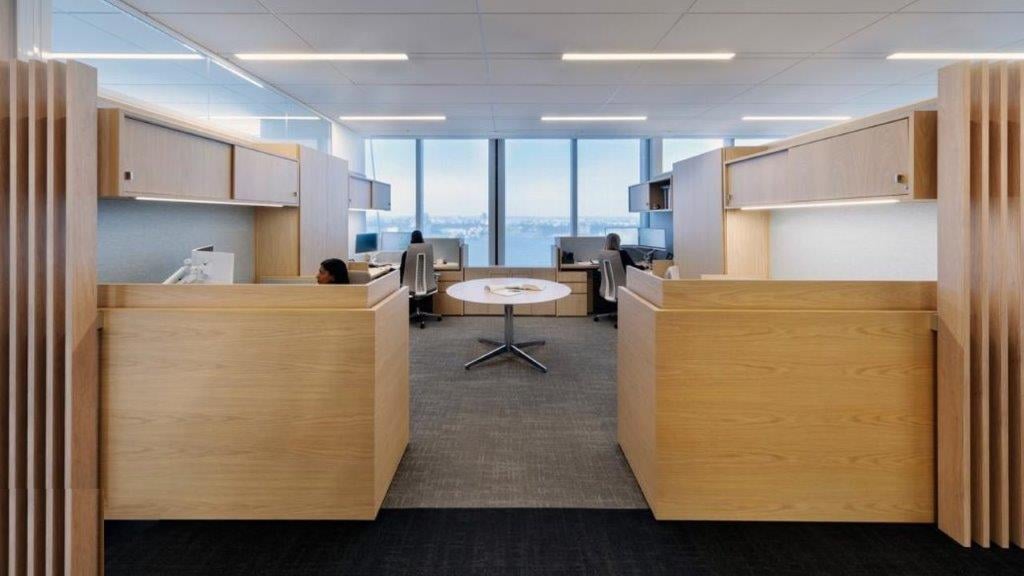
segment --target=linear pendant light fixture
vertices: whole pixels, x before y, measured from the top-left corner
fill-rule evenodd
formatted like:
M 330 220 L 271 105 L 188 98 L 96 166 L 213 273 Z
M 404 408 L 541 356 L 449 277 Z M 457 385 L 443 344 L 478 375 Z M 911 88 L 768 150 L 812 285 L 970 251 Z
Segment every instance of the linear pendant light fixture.
M 822 116 L 800 115 L 794 115 L 790 116 L 743 116 L 742 121 L 845 121 L 853 118 L 850 116 Z
M 339 116 L 339 120 L 344 121 L 356 122 L 363 121 L 445 121 L 447 116 L 441 115 L 381 115 L 379 116 Z
M 201 60 L 206 59 L 204 55 L 197 53 L 111 53 L 84 52 L 80 53 L 72 52 L 56 52 L 54 53 L 43 53 L 44 58 L 49 59 L 74 60 Z
M 302 116 L 270 115 L 264 116 L 258 115 L 215 115 L 211 116 L 200 116 L 201 119 L 228 121 L 263 120 L 286 121 L 318 121 L 323 120 L 319 117 L 315 116 Z
M 739 208 L 745 211 L 770 210 L 783 209 L 808 208 L 815 208 L 849 206 L 876 205 L 899 203 L 899 199 L 893 198 L 883 198 L 879 199 L 844 200 L 838 201 L 812 202 L 802 202 L 786 204 L 746 206 Z
M 735 53 L 721 52 L 723 53 L 565 53 L 561 56 L 563 61 L 704 61 L 709 60 L 713 61 L 730 60 L 735 57 Z
M 404 53 L 239 53 L 234 56 L 242 61 L 405 61 L 409 59 L 408 55 Z
M 1024 60 L 1024 52 L 899 52 L 888 55 L 887 59 L 892 60 Z
M 135 196 L 135 200 L 174 203 L 203 204 L 243 206 L 283 208 L 284 204 L 268 202 L 246 201 L 195 199 L 173 198 L 168 198 L 145 196 Z
M 641 122 L 647 120 L 647 116 L 542 116 L 541 119 L 544 122 Z

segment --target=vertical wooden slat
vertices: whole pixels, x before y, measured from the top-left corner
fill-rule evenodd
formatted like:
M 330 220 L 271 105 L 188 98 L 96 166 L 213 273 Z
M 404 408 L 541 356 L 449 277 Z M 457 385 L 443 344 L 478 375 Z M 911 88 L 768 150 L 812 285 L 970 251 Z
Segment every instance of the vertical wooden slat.
M 939 76 L 938 127 L 939 132 L 938 161 L 938 216 L 939 220 L 938 299 L 939 326 L 937 352 L 937 443 L 938 527 L 963 546 L 971 543 L 970 437 L 970 387 L 969 356 L 965 353 L 970 341 L 970 200 L 971 96 L 971 66 L 964 63 L 940 69 Z
M 26 538 L 27 558 L 27 573 L 31 576 L 43 574 L 45 563 L 45 494 L 44 490 L 45 454 L 45 293 L 46 181 L 46 65 L 39 61 L 33 61 L 29 63 L 28 94 L 29 117 L 28 130 L 28 174 L 26 266 L 27 278 L 26 308 L 27 328 L 27 395 L 26 444 L 27 530 Z
M 1021 356 L 1021 345 L 1024 340 L 1024 326 L 1022 322 L 1022 292 L 1024 288 L 1024 235 L 1021 228 L 1024 223 L 1024 213 L 1022 167 L 1024 163 L 1024 117 L 1024 63 L 1013 63 L 1010 68 L 1008 102 L 1008 156 L 1007 251 L 1009 263 L 1007 267 L 1008 323 L 1009 457 L 1009 475 L 1010 539 L 1015 545 L 1024 547 L 1024 387 L 1024 363 Z
M 47 321 L 46 340 L 46 385 L 47 395 L 46 428 L 47 553 L 46 574 L 51 575 L 63 574 L 64 526 L 64 440 L 63 436 L 65 368 L 64 323 L 64 263 L 66 255 L 64 227 L 65 223 L 65 198 L 66 180 L 64 127 L 66 111 L 64 75 L 62 68 L 51 63 L 48 69 L 47 159 L 48 167 L 47 195 L 46 280 L 46 317 Z
M 971 87 L 971 244 L 971 336 L 970 343 L 971 397 L 972 539 L 985 548 L 990 545 L 989 454 L 989 292 L 988 288 L 989 272 L 989 161 L 989 64 L 983 63 L 972 66 Z
M 70 575 L 94 575 L 101 571 L 101 526 L 98 453 L 99 441 L 98 344 L 96 298 L 97 140 L 96 78 L 95 69 L 70 61 L 66 66 L 66 129 L 64 150 L 66 165 L 65 229 L 67 250 L 64 261 L 66 272 L 65 302 L 66 382 L 65 411 L 65 470 L 68 489 L 65 516 L 65 566 Z
M 9 535 L 8 568 L 11 576 L 20 576 L 26 572 L 26 535 L 27 521 L 26 498 L 26 410 L 27 359 L 26 304 L 27 276 L 26 272 L 27 254 L 26 248 L 27 232 L 27 127 L 28 123 L 27 94 L 28 63 L 17 62 L 12 65 L 10 80 L 11 111 L 9 217 L 9 364 L 8 368 L 9 392 Z
M 4 489 L 4 493 L 0 500 L 0 574 L 6 574 L 8 566 L 8 502 L 9 475 L 8 454 L 9 445 L 8 402 L 8 354 L 8 330 L 9 292 L 6 288 L 9 284 L 9 249 L 10 221 L 9 212 L 10 160 L 10 106 L 9 61 L 0 60 L 0 275 L 4 279 L 0 284 L 0 372 L 3 376 L 0 386 L 0 449 L 0 484 Z

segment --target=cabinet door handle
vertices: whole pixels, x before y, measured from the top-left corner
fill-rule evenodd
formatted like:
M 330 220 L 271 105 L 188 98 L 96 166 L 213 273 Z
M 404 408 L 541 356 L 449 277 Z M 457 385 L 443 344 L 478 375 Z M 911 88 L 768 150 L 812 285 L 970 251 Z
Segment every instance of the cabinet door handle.
M 894 177 L 895 184 L 900 185 L 907 185 L 907 180 L 906 175 L 901 173 L 897 173 Z
M 127 181 L 132 181 L 134 177 L 133 173 L 134 172 L 129 170 L 124 172 L 124 180 Z

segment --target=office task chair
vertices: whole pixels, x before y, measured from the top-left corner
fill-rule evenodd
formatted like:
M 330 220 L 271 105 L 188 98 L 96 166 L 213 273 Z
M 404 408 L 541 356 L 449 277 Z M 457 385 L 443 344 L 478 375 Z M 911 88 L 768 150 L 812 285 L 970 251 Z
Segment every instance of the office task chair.
M 421 329 L 425 327 L 425 318 L 436 318 L 439 322 L 443 319 L 440 314 L 425 312 L 420 309 L 420 302 L 432 296 L 438 292 L 437 279 L 434 269 L 433 247 L 429 244 L 410 244 L 406 252 L 405 261 L 405 277 L 402 284 L 409 289 L 410 299 L 415 303 L 415 312 L 411 314 L 410 319 L 419 321 Z
M 625 267 L 618 251 L 602 250 L 599 254 L 598 258 L 600 277 L 599 293 L 602 298 L 611 303 L 617 304 L 617 288 L 625 284 Z M 612 318 L 616 319 L 615 327 L 617 328 L 617 312 L 594 315 L 594 321 L 598 322 L 601 318 Z

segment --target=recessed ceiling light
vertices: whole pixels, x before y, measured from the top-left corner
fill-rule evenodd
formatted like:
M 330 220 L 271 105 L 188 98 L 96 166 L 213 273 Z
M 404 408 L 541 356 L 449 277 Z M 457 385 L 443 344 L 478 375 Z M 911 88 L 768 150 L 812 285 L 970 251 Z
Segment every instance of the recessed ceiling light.
M 884 198 L 882 199 L 873 199 L 857 200 L 822 202 L 809 202 L 774 205 L 767 205 L 749 206 L 741 207 L 741 210 L 751 211 L 802 208 L 834 207 L 843 206 L 868 205 L 877 205 L 898 203 L 900 200 L 893 198 Z
M 382 116 L 340 116 L 339 119 L 343 121 L 442 121 L 446 120 L 446 116 L 442 115 L 386 115 Z
M 816 116 L 799 115 L 795 116 L 744 116 L 741 120 L 748 121 L 845 121 L 853 118 L 850 116 Z
M 60 52 L 56 53 L 45 53 L 44 57 L 49 59 L 80 60 L 202 60 L 206 58 L 203 55 L 195 53 L 87 53 Z
M 136 196 L 135 200 L 176 203 L 202 204 L 225 205 L 266 207 L 279 208 L 283 208 L 285 205 L 278 203 L 249 201 L 219 200 L 193 199 L 177 198 L 150 197 L 146 196 Z
M 974 53 L 968 52 L 902 52 L 889 55 L 886 59 L 893 60 L 1024 60 L 1024 52 L 1007 53 L 993 52 L 978 52 Z
M 541 120 L 545 122 L 620 122 L 643 121 L 647 121 L 647 116 L 542 116 Z
M 564 53 L 561 59 L 565 61 L 675 61 L 698 60 L 730 60 L 735 57 L 735 53 Z
M 316 116 L 289 116 L 285 115 L 273 116 L 264 116 L 254 115 L 250 116 L 242 115 L 232 116 L 201 116 L 202 119 L 217 120 L 271 120 L 294 121 L 312 121 L 321 120 L 321 118 Z
M 234 56 L 240 60 L 253 61 L 404 61 L 409 59 L 407 54 L 401 53 L 239 53 Z
M 210 59 L 219 67 L 259 88 L 264 88 L 263 84 L 250 77 L 244 73 L 215 59 Z

